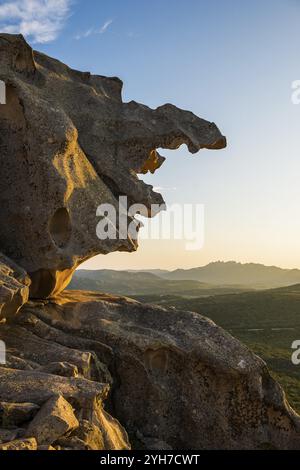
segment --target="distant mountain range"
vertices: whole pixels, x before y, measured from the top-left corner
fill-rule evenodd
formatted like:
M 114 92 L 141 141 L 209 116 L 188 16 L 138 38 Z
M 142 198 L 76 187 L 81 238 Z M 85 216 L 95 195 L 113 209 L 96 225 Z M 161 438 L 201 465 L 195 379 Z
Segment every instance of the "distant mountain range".
M 249 263 L 243 264 L 232 261 L 228 262 L 217 261 L 205 266 L 191 269 L 178 269 L 173 271 L 159 270 L 124 271 L 108 270 L 77 270 L 69 287 L 71 289 L 80 289 L 104 291 L 122 295 L 134 295 L 153 294 L 157 295 L 176 294 L 187 296 L 203 296 L 239 292 L 243 290 L 276 288 L 300 283 L 300 269 L 284 269 L 273 266 L 266 266 L 259 264 Z
M 114 294 L 130 296 L 145 295 L 154 295 L 176 294 L 189 297 L 196 297 L 200 295 L 210 295 L 232 293 L 242 290 L 238 287 L 225 287 L 212 285 L 193 280 L 173 280 L 164 279 L 155 274 L 148 272 L 116 271 L 112 270 L 76 270 L 68 289 L 91 290 L 105 292 L 109 292 Z
M 186 270 L 182 269 L 178 269 L 170 272 L 166 271 L 161 271 L 159 275 L 164 279 L 181 280 L 196 280 L 200 282 L 204 282 L 217 285 L 233 285 L 248 286 L 254 288 L 272 288 L 291 285 L 300 282 L 300 270 L 296 269 L 284 269 L 274 266 L 266 266 L 261 264 L 249 263 L 243 264 L 232 261 L 226 262 L 217 261 L 219 262 L 213 262 L 205 266 Z

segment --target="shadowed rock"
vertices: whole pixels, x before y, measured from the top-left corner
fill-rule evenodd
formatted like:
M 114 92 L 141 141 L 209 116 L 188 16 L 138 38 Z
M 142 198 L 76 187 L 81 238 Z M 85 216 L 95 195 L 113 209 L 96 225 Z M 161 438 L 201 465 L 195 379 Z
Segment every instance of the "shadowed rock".
M 29 421 L 32 419 L 39 409 L 38 405 L 31 403 L 18 403 L 0 402 L 0 424 L 2 427 L 11 426 L 17 426 Z
M 101 449 L 112 450 L 130 449 L 127 433 L 116 419 L 109 415 L 103 408 L 103 403 L 109 393 L 109 385 L 78 378 L 68 378 L 39 371 L 37 364 L 35 370 L 22 370 L 0 367 L 0 397 L 8 404 L 11 400 L 11 405 L 15 411 L 18 403 L 20 407 L 28 400 L 40 409 L 35 416 L 29 423 L 25 423 L 25 433 L 28 438 L 34 437 L 41 445 L 51 445 L 61 438 L 66 438 L 64 448 L 72 448 L 73 441 L 68 442 L 68 435 L 79 436 L 84 439 L 82 445 L 87 448 L 95 449 L 99 442 L 99 436 L 101 436 Z M 3 450 L 10 450 L 10 443 L 13 451 L 15 444 L 8 441 L 16 438 L 10 433 L 0 429 L 0 442 L 2 430 L 2 443 L 5 438 L 8 442 L 4 444 Z M 22 350 L 15 350 L 15 354 L 22 356 Z M 86 435 L 87 423 L 89 423 L 89 431 Z M 57 345 L 53 343 L 53 352 Z M 1 424 L 7 426 L 9 422 Z
M 51 445 L 51 444 L 64 435 L 79 427 L 79 423 L 74 413 L 72 406 L 61 396 L 54 396 L 47 401 L 36 415 L 34 419 L 31 422 L 26 432 L 26 437 L 34 437 L 39 445 Z
M 135 102 L 123 103 L 121 95 L 122 83 L 119 79 L 93 75 L 73 70 L 56 60 L 32 50 L 21 35 L 0 34 L 0 79 L 6 83 L 7 105 L 0 105 L 0 159 L 1 169 L 0 192 L 0 245 L 5 254 L 11 257 L 31 275 L 31 296 L 44 298 L 58 293 L 67 285 L 74 270 L 80 263 L 97 254 L 115 251 L 132 251 L 137 249 L 137 241 L 135 237 L 99 240 L 96 235 L 96 227 L 99 220 L 96 216 L 96 208 L 103 203 L 109 203 L 116 208 L 117 214 L 124 212 L 124 207 L 119 208 L 118 199 L 119 195 L 128 196 L 128 203 L 144 203 L 148 217 L 153 215 L 151 204 L 163 205 L 163 197 L 138 178 L 139 173 L 154 172 L 165 160 L 157 152 L 158 148 L 176 149 L 185 143 L 192 154 L 203 148 L 218 149 L 225 147 L 226 141 L 214 123 L 199 118 L 190 112 L 181 110 L 169 104 L 153 109 Z
M 29 297 L 29 293 L 30 279 L 26 272 L 18 266 L 10 259 L 0 253 L 0 320 L 7 319 L 15 315 L 23 304 L 26 303 Z
M 127 196 L 129 204 L 142 202 L 146 207 L 146 216 L 153 216 L 152 204 L 162 205 L 163 197 L 137 178 L 139 174 L 156 171 L 164 161 L 157 148 L 176 149 L 185 143 L 192 154 L 201 149 L 221 149 L 227 144 L 216 125 L 169 104 L 153 109 L 135 102 L 123 103 L 121 98 L 122 84 L 120 80 L 75 71 L 58 61 L 32 50 L 21 35 L 1 34 L 0 39 L 0 80 L 5 81 L 7 103 L 0 106 L 0 248 L 7 256 L 0 256 L 0 320 L 7 320 L 6 324 L 0 324 L 0 337 L 7 349 L 7 362 L 0 369 L 0 450 L 131 449 L 126 429 L 136 447 L 159 449 L 298 449 L 300 445 L 300 418 L 290 407 L 281 388 L 271 377 L 264 362 L 211 321 L 196 313 L 145 305 L 129 299 L 106 294 L 70 291 L 60 295 L 78 264 L 95 255 L 118 250 L 131 251 L 137 249 L 137 240 L 130 237 L 100 240 L 96 236 L 96 210 L 101 203 L 110 203 L 122 215 L 126 209 L 119 205 L 118 196 Z M 23 268 L 31 274 L 31 296 L 46 299 L 27 303 L 30 281 Z
M 26 439 L 18 439 L 14 441 L 8 442 L 0 445 L 0 451 L 33 451 L 37 450 L 37 443 L 35 439 L 33 438 L 28 438 Z
M 287 403 L 282 389 L 271 377 L 264 362 L 246 347 L 212 322 L 199 314 L 143 304 L 126 298 L 92 292 L 68 291 L 53 300 L 24 306 L 14 321 L 19 323 L 5 329 L 6 341 L 15 347 L 7 354 L 19 357 L 23 355 L 22 342 L 16 342 L 15 337 L 19 331 L 36 344 L 48 343 L 47 361 L 56 361 L 64 348 L 70 364 L 80 365 L 80 358 L 89 351 L 91 355 L 96 352 L 99 360 L 108 368 L 112 378 L 112 386 L 102 384 L 102 368 L 95 369 L 93 374 L 86 372 L 94 379 L 68 378 L 40 372 L 39 365 L 44 364 L 43 354 L 37 356 L 35 347 L 29 348 L 24 359 L 33 370 L 15 370 L 0 368 L 0 397 L 6 401 L 10 399 L 15 403 L 27 401 L 41 405 L 54 395 L 61 394 L 76 410 L 79 428 L 51 443 L 65 448 L 102 449 L 126 448 L 126 433 L 114 417 L 124 425 L 135 447 L 174 449 L 257 449 L 265 448 L 294 449 L 300 448 L 300 418 Z M 111 388 L 111 393 L 107 401 L 109 416 L 101 404 Z M 104 345 L 112 352 L 107 355 Z M 72 348 L 77 343 L 77 351 Z

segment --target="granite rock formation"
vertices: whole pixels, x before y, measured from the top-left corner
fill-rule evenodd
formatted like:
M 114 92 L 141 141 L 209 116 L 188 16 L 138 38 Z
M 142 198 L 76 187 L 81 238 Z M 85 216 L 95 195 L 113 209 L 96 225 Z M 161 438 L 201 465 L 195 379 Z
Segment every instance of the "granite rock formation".
M 9 318 L 17 313 L 22 305 L 27 302 L 29 295 L 30 279 L 26 272 L 7 257 L 0 253 L 0 321 Z
M 215 124 L 196 117 L 193 113 L 181 110 L 169 104 L 153 109 L 135 102 L 122 103 L 122 83 L 119 79 L 93 75 L 73 70 L 57 60 L 32 50 L 21 35 L 0 34 L 0 79 L 6 83 L 7 104 L 0 107 L 0 159 L 1 169 L 0 192 L 0 246 L 3 252 L 27 271 L 32 279 L 31 296 L 44 298 L 60 292 L 68 283 L 74 270 L 80 263 L 97 254 L 105 254 L 116 250 L 133 251 L 138 247 L 136 238 L 126 234 L 124 238 L 100 240 L 96 234 L 96 227 L 99 220 L 96 216 L 97 207 L 104 202 L 116 207 L 117 213 L 127 214 L 124 207 L 119 208 L 119 195 L 127 196 L 129 205 L 140 203 L 145 205 L 145 215 L 151 216 L 159 209 L 151 210 L 152 204 L 163 205 L 163 198 L 151 187 L 137 178 L 139 173 L 154 172 L 165 160 L 157 152 L 158 148 L 176 149 L 184 143 L 193 154 L 202 148 L 217 149 L 225 147 L 226 141 Z M 134 218 L 134 212 L 128 219 Z
M 155 215 L 151 205 L 164 203 L 161 195 L 138 179 L 138 174 L 156 170 L 164 162 L 157 148 L 175 149 L 185 142 L 192 154 L 203 148 L 220 149 L 227 143 L 215 125 L 169 104 L 154 110 L 134 102 L 123 103 L 121 96 L 122 84 L 120 80 L 75 71 L 58 61 L 32 50 L 21 35 L 0 34 L 0 79 L 6 83 L 7 104 L 0 106 L 0 251 L 5 254 L 0 255 L 0 339 L 6 348 L 6 362 L 0 366 L 0 450 L 59 450 L 63 449 L 108 450 L 137 448 L 156 449 L 300 449 L 300 418 L 290 407 L 281 388 L 271 377 L 264 362 L 231 336 L 209 320 L 196 313 L 145 305 L 129 299 L 105 294 L 75 291 L 62 292 L 79 263 L 96 254 L 120 250 L 133 251 L 138 245 L 134 237 L 99 240 L 96 235 L 96 210 L 101 203 L 109 203 L 123 214 L 127 212 L 118 203 L 118 196 L 127 196 L 129 204 L 144 203 L 148 217 Z M 134 220 L 135 213 L 126 216 Z
M 1 325 L 0 333 L 8 348 L 7 365 L 0 368 L 0 401 L 13 403 L 10 408 L 6 406 L 6 418 L 0 424 L 9 440 L 9 432 L 20 429 L 13 439 L 34 439 L 38 446 L 45 445 L 58 449 L 127 449 L 130 445 L 124 427 L 134 448 L 167 449 L 300 449 L 300 417 L 289 407 L 281 388 L 271 377 L 264 362 L 239 342 L 211 321 L 196 313 L 142 304 L 131 299 L 92 292 L 67 291 L 53 299 L 27 303 L 11 323 Z M 23 413 L 17 413 L 18 407 L 24 407 Z

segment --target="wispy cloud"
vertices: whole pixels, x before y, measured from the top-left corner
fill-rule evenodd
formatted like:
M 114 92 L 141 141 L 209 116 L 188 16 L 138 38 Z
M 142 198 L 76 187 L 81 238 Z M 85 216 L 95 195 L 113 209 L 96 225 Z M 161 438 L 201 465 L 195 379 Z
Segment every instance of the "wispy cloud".
M 9 0 L 0 3 L 0 31 L 10 33 L 21 33 L 30 41 L 34 43 L 44 43 L 55 40 L 63 27 L 66 20 L 69 14 L 71 5 L 74 0 Z
M 112 23 L 113 23 L 113 20 L 112 19 L 108 19 L 100 28 L 91 28 L 82 33 L 77 34 L 75 37 L 75 39 L 79 40 L 90 36 L 96 34 L 104 34 Z
M 105 33 L 108 28 L 113 22 L 113 20 L 109 19 L 111 20 L 108 20 L 103 24 L 99 30 L 100 35 L 101 34 Z
M 94 33 L 94 32 L 93 28 L 91 28 L 82 33 L 77 34 L 75 37 L 75 39 L 79 40 L 80 39 L 88 37 L 92 34 Z
M 177 191 L 177 188 L 175 187 L 170 187 L 156 186 L 158 187 L 154 187 L 153 189 L 155 192 L 164 191 Z

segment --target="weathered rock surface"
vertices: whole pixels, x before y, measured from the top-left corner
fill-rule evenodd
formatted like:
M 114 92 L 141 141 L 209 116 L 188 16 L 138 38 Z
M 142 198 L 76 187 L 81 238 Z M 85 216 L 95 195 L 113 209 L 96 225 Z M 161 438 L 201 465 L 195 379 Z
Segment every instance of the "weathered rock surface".
M 134 102 L 122 103 L 122 83 L 119 79 L 93 75 L 73 70 L 56 60 L 32 50 L 21 35 L 0 34 L 0 79 L 6 83 L 7 104 L 0 106 L 0 162 L 1 168 L 0 191 L 0 247 L 6 255 L 11 257 L 31 275 L 31 296 L 44 298 L 58 293 L 67 285 L 74 270 L 81 262 L 97 254 L 120 250 L 131 251 L 137 248 L 137 240 L 131 235 L 122 238 L 99 240 L 96 234 L 96 227 L 100 219 L 96 215 L 96 208 L 103 203 L 110 203 L 120 213 L 124 214 L 124 207 L 119 208 L 119 195 L 128 196 L 128 204 L 143 203 L 147 209 L 147 215 L 151 217 L 151 204 L 163 204 L 162 196 L 137 178 L 139 173 L 154 172 L 165 160 L 157 153 L 156 148 L 175 149 L 185 143 L 193 154 L 202 148 L 217 149 L 225 147 L 226 141 L 215 124 L 196 117 L 193 113 L 181 110 L 169 104 L 160 107 L 155 110 Z
M 26 399 L 42 408 L 32 420 L 22 425 L 27 427 L 25 433 L 29 438 L 34 437 L 40 445 L 50 445 L 62 437 L 68 436 L 79 426 L 78 432 L 84 432 L 85 427 L 84 423 L 81 431 L 81 423 L 86 420 L 95 426 L 95 436 L 89 436 L 90 440 L 98 438 L 98 433 L 103 436 L 101 448 L 115 450 L 130 448 L 127 434 L 120 424 L 103 410 L 103 403 L 107 398 L 110 385 L 81 378 L 69 378 L 43 373 L 37 370 L 13 370 L 3 366 L 0 370 L 0 397 L 11 403 L 23 403 Z M 52 343 L 55 351 L 56 344 Z M 21 350 L 18 354 L 22 355 Z
M 19 437 L 23 437 L 24 433 L 24 429 L 12 428 L 14 429 L 5 429 L 1 428 L 0 431 L 0 444 L 5 443 L 16 440 Z M 3 425 L 2 423 L 1 426 Z
M 29 438 L 31 439 L 20 439 L 6 443 L 2 444 L 0 444 L 0 451 L 5 451 L 3 450 L 12 451 L 20 450 L 23 451 L 32 451 L 37 450 L 37 443 L 35 439 L 33 438 Z
M 18 426 L 31 420 L 35 415 L 40 408 L 38 405 L 31 403 L 18 403 L 4 402 L 0 402 L 0 425 L 3 427 L 13 426 Z
M 8 357 L 22 358 L 21 370 L 0 367 L 0 397 L 3 401 L 16 403 L 29 402 L 42 407 L 31 423 L 35 421 L 48 400 L 55 400 L 59 394 L 71 405 L 79 425 L 77 429 L 68 431 L 48 444 L 57 449 L 117 449 L 130 447 L 124 427 L 135 447 L 178 449 L 258 449 L 263 448 L 300 449 L 300 417 L 289 407 L 281 388 L 271 377 L 264 362 L 239 342 L 209 320 L 196 313 L 141 304 L 130 299 L 92 292 L 68 291 L 50 301 L 32 302 L 25 306 L 9 325 L 0 325 L 0 338 L 3 330 L 7 343 L 11 334 L 13 348 L 8 350 Z M 47 360 L 55 363 L 64 348 L 68 362 L 82 371 L 78 377 L 71 377 L 55 375 L 40 370 L 44 363 L 42 345 L 40 357 L 33 347 L 23 355 L 21 342 L 15 340 L 18 335 L 48 343 L 52 348 L 48 347 Z M 39 438 L 35 433 L 30 436 L 33 424 L 27 423 L 25 436 Z M 85 355 L 94 358 L 83 367 L 80 359 Z M 106 376 L 110 383 L 102 381 Z
M 59 295 L 80 263 L 97 254 L 119 250 L 130 251 L 137 249 L 137 239 L 132 235 L 121 238 L 99 240 L 96 235 L 96 208 L 103 203 L 110 203 L 120 215 L 126 212 L 118 200 L 119 196 L 127 196 L 129 204 L 142 202 L 146 207 L 146 216 L 153 216 L 152 204 L 163 204 L 162 196 L 138 179 L 138 173 L 154 172 L 165 160 L 157 153 L 157 148 L 177 149 L 183 142 L 193 154 L 202 148 L 221 149 L 227 144 L 216 125 L 168 104 L 154 110 L 134 102 L 122 103 L 122 84 L 120 80 L 75 71 L 56 60 L 32 50 L 21 35 L 0 34 L 0 77 L 6 84 L 7 103 L 0 106 L 0 249 L 5 255 L 0 255 L 0 321 L 0 340 L 5 341 L 7 361 L 0 369 L 0 450 L 130 449 L 128 434 L 135 447 L 159 449 L 300 449 L 300 417 L 290 408 L 280 387 L 271 377 L 263 361 L 212 322 L 198 314 L 142 304 L 126 298 L 91 292 L 70 291 Z M 30 288 L 30 297 L 44 300 L 27 302 Z M 138 208 L 127 217 L 133 221 Z
M 51 444 L 61 437 L 71 432 L 79 427 L 79 423 L 74 413 L 71 405 L 61 396 L 56 397 L 54 396 L 47 401 L 42 407 L 30 424 L 26 432 L 26 437 L 34 437 L 39 445 Z
M 29 295 L 30 278 L 23 269 L 18 266 L 11 260 L 2 254 L 0 252 L 0 320 L 9 318 L 17 313 L 22 305 L 27 302 Z

